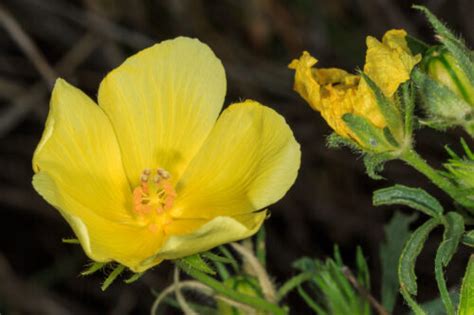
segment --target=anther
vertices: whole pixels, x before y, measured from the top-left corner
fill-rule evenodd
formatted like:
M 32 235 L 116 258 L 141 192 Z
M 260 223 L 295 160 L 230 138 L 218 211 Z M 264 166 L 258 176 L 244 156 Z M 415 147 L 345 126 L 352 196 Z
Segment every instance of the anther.
M 166 179 L 169 179 L 170 177 L 170 173 L 167 171 L 161 168 L 158 168 L 157 170 L 158 176 L 159 174 L 162 178 Z
M 160 182 L 161 178 L 161 176 L 159 175 L 155 175 L 153 179 L 154 182 L 158 184 Z
M 148 182 L 149 176 L 150 175 L 148 175 L 144 173 L 143 173 L 140 178 L 141 182 L 145 183 Z

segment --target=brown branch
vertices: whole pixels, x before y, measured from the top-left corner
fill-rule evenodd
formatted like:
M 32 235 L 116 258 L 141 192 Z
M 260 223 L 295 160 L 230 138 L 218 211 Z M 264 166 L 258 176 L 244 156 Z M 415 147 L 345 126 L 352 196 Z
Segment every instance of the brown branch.
M 359 294 L 369 302 L 377 312 L 380 315 L 389 315 L 389 313 L 364 287 L 360 285 L 355 277 L 351 271 L 347 266 L 342 267 L 342 271 L 344 275 L 359 293 Z

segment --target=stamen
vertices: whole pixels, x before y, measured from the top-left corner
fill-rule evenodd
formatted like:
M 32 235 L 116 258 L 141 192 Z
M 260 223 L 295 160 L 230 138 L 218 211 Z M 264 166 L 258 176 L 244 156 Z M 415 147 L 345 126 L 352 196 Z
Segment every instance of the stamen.
M 165 179 L 169 179 L 170 177 L 170 173 L 165 170 L 161 168 L 158 168 L 157 172 L 158 174 L 159 175 Z
M 143 170 L 142 174 L 140 176 L 140 184 L 133 191 L 134 210 L 141 218 L 147 218 L 149 228 L 153 231 L 157 230 L 162 224 L 157 222 L 164 220 L 157 217 L 165 214 L 165 212 L 172 208 L 174 200 L 177 195 L 175 190 L 169 179 L 171 178 L 171 174 L 167 171 L 161 168 L 159 168 L 152 172 L 152 170 L 147 168 Z

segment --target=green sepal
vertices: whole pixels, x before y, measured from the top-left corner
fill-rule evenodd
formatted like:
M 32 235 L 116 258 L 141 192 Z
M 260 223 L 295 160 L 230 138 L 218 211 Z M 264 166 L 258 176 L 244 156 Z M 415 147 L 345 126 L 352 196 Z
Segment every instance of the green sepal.
M 360 71 L 360 75 L 367 84 L 374 94 L 377 104 L 393 136 L 399 141 L 403 139 L 403 123 L 400 111 L 397 107 L 393 101 L 386 97 L 382 91 L 372 79 L 364 73 Z
M 384 165 L 387 161 L 392 160 L 394 157 L 388 153 L 384 153 L 374 154 L 368 153 L 363 156 L 363 161 L 366 171 L 367 175 L 371 178 L 375 180 L 379 180 L 384 179 L 382 178 L 384 177 L 379 174 L 383 171 Z
M 68 244 L 80 244 L 80 241 L 78 239 L 72 238 L 68 239 L 70 238 L 63 238 L 62 241 L 63 243 Z
M 462 99 L 446 86 L 434 80 L 424 73 L 416 69 L 412 73 L 412 78 L 416 85 L 421 98 L 423 107 L 425 111 L 429 116 L 428 123 L 435 127 L 439 126 L 442 128 L 458 125 L 463 127 L 470 124 L 473 111 L 470 105 Z
M 470 257 L 463 280 L 460 292 L 460 299 L 458 311 L 457 315 L 470 315 L 474 314 L 474 254 L 470 256 Z
M 439 217 L 443 214 L 444 210 L 440 202 L 421 188 L 413 188 L 401 185 L 394 185 L 394 186 L 377 190 L 373 194 L 372 202 L 374 206 L 399 204 L 408 206 L 412 208 L 420 211 L 432 217 Z
M 88 267 L 87 269 L 80 273 L 83 276 L 90 275 L 96 272 L 104 267 L 107 263 L 97 262 L 92 262 Z
M 401 85 L 400 90 L 400 96 L 401 102 L 404 118 L 404 137 L 410 139 L 411 144 L 411 138 L 413 133 L 414 125 L 414 119 L 415 101 L 416 97 L 415 96 L 414 87 L 411 81 L 407 81 Z
M 446 282 L 444 276 L 443 267 L 447 267 L 453 256 L 456 252 L 464 232 L 464 221 L 462 216 L 455 212 L 449 212 L 444 217 L 443 223 L 445 227 L 443 235 L 443 240 L 438 248 L 435 259 L 435 276 L 444 306 L 448 315 L 454 315 L 454 306 L 449 294 Z
M 124 280 L 124 283 L 129 284 L 130 284 L 138 280 L 143 276 L 145 272 L 138 272 L 140 273 L 135 273 L 127 279 Z
M 452 54 L 472 85 L 474 86 L 474 65 L 471 51 L 467 49 L 463 41 L 455 36 L 451 30 L 447 27 L 433 14 L 426 7 L 420 6 L 413 6 L 413 8 L 417 9 L 424 13 L 425 15 L 437 34 L 440 41 L 448 50 Z
M 345 123 L 357 137 L 363 145 L 363 149 L 373 153 L 382 153 L 396 149 L 388 142 L 382 129 L 376 127 L 371 123 L 361 116 L 349 113 L 347 113 L 342 116 L 342 118 Z
M 418 38 L 412 36 L 408 34 L 405 38 L 408 46 L 412 54 L 412 55 L 423 54 L 428 50 L 430 46 L 426 43 Z
M 419 255 L 430 232 L 440 224 L 440 218 L 431 218 L 414 231 L 406 243 L 400 257 L 398 269 L 398 274 L 400 286 L 409 294 L 416 296 L 417 294 L 417 286 L 415 270 L 415 266 L 417 258 Z
M 179 263 L 180 268 L 181 266 L 185 269 L 188 268 L 197 270 L 203 272 L 207 274 L 215 275 L 216 273 L 202 258 L 200 254 L 197 254 L 189 256 L 179 259 L 180 265 Z M 187 272 L 187 269 L 183 271 Z
M 125 266 L 119 263 L 107 277 L 103 283 L 101 287 L 101 290 L 104 291 L 110 286 L 125 269 Z

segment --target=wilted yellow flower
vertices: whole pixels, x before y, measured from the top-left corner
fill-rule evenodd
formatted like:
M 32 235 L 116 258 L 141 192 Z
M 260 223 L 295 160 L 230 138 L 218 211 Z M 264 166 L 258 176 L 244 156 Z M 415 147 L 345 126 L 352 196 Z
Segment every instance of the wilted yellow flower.
M 43 136 L 33 156 L 34 187 L 48 202 L 58 209 L 71 226 L 88 256 L 98 262 L 116 261 L 136 272 L 144 271 L 166 259 L 175 259 L 204 251 L 221 244 L 250 236 L 258 230 L 266 216 L 266 207 L 283 197 L 296 178 L 300 160 L 299 146 L 284 118 L 271 109 L 251 100 L 229 106 L 219 117 L 226 91 L 226 78 L 221 62 L 206 45 L 195 39 L 177 38 L 150 47 L 129 58 L 120 66 L 107 75 L 100 85 L 97 104 L 82 92 L 61 79 L 57 81 L 52 94 L 50 111 Z
M 358 139 L 342 120 L 342 116 L 347 113 L 355 114 L 363 117 L 377 127 L 382 128 L 386 126 L 386 122 L 377 104 L 375 97 L 366 82 L 358 75 L 354 75 L 337 68 L 322 69 L 312 68 L 318 61 L 305 51 L 299 59 L 294 59 L 288 67 L 295 70 L 295 76 L 294 89 L 309 103 L 312 108 L 320 112 L 323 117 L 335 132 L 344 137 L 351 138 L 358 141 Z M 406 40 L 406 32 L 402 30 L 390 30 L 383 36 L 382 43 L 373 37 L 368 36 L 366 41 L 368 49 L 367 50 L 364 71 L 379 87 L 386 96 L 392 98 L 400 84 L 408 80 L 412 69 L 421 59 L 420 55 L 413 56 L 408 48 Z

